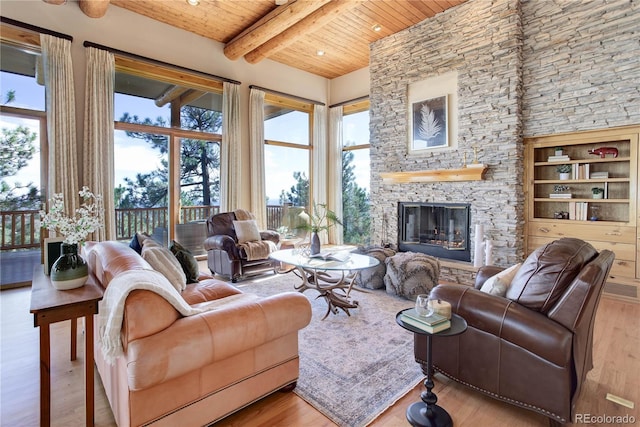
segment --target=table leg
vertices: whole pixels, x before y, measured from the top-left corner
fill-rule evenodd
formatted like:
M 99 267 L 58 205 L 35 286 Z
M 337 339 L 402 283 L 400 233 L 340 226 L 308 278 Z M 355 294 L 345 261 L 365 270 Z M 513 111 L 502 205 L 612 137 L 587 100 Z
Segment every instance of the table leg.
M 87 315 L 85 318 L 85 380 L 86 384 L 85 395 L 86 426 L 94 427 L 94 358 L 93 315 Z
M 409 407 L 406 414 L 407 419 L 412 426 L 417 427 L 453 427 L 451 416 L 441 407 L 437 405 L 437 396 L 432 390 L 434 387 L 433 376 L 432 353 L 432 334 L 427 335 L 427 376 L 423 384 L 427 390 L 421 393 L 422 402 L 416 402 Z
M 40 427 L 49 427 L 50 423 L 50 341 L 49 324 L 44 324 L 40 326 L 40 409 Z
M 71 344 L 70 351 L 70 360 L 74 362 L 77 358 L 77 318 L 72 318 L 71 321 L 71 327 L 70 346 Z

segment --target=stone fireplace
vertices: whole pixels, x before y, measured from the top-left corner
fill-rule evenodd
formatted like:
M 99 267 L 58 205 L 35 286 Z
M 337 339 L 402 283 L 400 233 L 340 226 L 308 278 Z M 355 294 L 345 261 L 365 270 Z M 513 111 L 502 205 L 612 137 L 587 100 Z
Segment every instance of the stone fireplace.
M 470 244 L 470 204 L 398 202 L 398 250 L 403 251 L 421 252 L 435 257 L 461 261 L 471 261 Z

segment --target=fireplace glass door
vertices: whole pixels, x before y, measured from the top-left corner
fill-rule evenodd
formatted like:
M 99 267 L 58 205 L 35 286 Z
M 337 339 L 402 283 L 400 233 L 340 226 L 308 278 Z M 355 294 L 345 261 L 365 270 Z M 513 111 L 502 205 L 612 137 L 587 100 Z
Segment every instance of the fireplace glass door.
M 425 253 L 438 257 L 464 261 L 470 261 L 469 232 L 469 204 L 461 204 L 411 203 L 405 202 L 399 202 L 398 246 L 401 251 L 412 251 Z

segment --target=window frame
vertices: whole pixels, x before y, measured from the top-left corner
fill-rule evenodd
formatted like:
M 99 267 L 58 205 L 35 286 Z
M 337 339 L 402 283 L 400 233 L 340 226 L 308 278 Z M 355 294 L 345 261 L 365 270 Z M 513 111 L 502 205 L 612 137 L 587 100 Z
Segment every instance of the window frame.
M 168 200 L 168 241 L 174 240 L 176 231 L 175 225 L 180 223 L 180 139 L 186 138 L 218 143 L 221 151 L 226 148 L 222 146 L 222 134 L 187 130 L 174 125 L 177 116 L 179 124 L 180 109 L 171 109 L 170 127 L 161 127 L 153 125 L 144 125 L 122 122 L 114 119 L 114 129 L 118 130 L 168 135 L 168 143 Z M 183 69 L 173 68 L 139 58 L 134 58 L 114 52 L 115 69 L 116 73 L 124 73 L 202 91 L 223 94 L 223 82 L 218 80 L 200 75 L 195 72 L 189 73 Z M 228 177 L 220 176 L 221 184 Z
M 343 109 L 342 114 L 343 118 L 346 116 L 359 113 L 370 110 L 370 101 L 367 97 L 367 99 L 361 100 L 343 105 Z M 366 144 L 362 144 L 347 146 L 342 145 L 341 154 L 341 159 L 344 152 L 366 149 L 370 150 L 371 146 L 370 142 Z M 340 192 L 340 196 L 341 204 L 344 210 L 344 193 L 341 187 Z M 344 242 L 344 237 L 345 229 L 343 229 L 343 234 L 342 238 Z M 340 168 L 341 177 L 343 172 Z M 369 194 L 370 192 L 370 183 L 369 181 Z M 349 244 L 353 242 L 345 242 Z M 371 161 L 369 158 L 369 165 Z
M 264 141 L 265 146 L 269 145 L 293 149 L 307 150 L 309 154 L 308 166 L 309 174 L 308 178 L 309 182 L 308 206 L 306 206 L 308 211 L 313 204 L 313 174 L 314 136 L 313 132 L 314 126 L 314 104 L 310 102 L 306 102 L 279 94 L 266 92 L 264 100 L 264 105 L 272 105 L 307 113 L 309 118 L 308 123 L 308 144 L 304 145 L 282 141 L 266 139 Z

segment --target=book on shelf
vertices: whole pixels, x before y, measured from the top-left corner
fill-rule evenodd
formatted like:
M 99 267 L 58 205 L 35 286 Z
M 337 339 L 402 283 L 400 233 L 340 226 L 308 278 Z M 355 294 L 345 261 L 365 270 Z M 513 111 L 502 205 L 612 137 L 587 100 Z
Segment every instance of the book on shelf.
M 588 219 L 588 202 L 569 202 L 569 219 L 572 220 L 583 220 L 583 221 Z
M 608 171 L 605 171 L 601 172 L 591 172 L 590 177 L 590 179 L 608 179 L 609 177 L 609 173 Z
M 571 160 L 569 156 L 567 155 L 560 155 L 558 156 L 554 155 L 552 156 L 548 156 L 548 162 L 554 162 L 567 161 Z
M 407 312 L 401 314 L 401 320 L 406 323 L 419 329 L 432 334 L 445 330 L 451 327 L 451 323 L 449 319 L 443 318 L 445 320 L 432 326 L 428 324 L 409 316 L 405 314 Z
M 309 256 L 309 258 L 320 259 L 327 261 L 336 261 L 343 262 L 347 261 L 350 257 L 350 252 L 346 251 L 341 251 L 339 252 L 322 252 L 315 254 Z
M 568 199 L 572 198 L 572 194 L 570 193 L 550 193 L 549 196 L 549 198 Z

